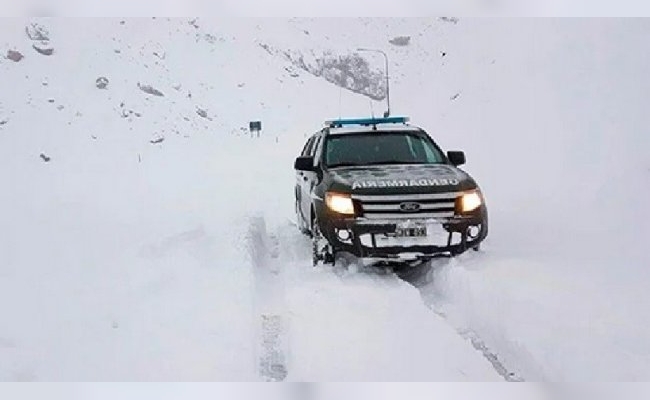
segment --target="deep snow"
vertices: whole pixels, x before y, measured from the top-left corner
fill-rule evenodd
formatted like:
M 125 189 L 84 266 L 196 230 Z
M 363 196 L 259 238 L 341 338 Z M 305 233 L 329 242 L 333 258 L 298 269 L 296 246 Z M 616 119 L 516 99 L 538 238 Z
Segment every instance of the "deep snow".
M 650 82 L 642 72 L 650 63 L 643 39 L 650 27 L 645 20 L 540 20 L 512 21 L 497 28 L 489 21 L 465 25 L 466 33 L 481 32 L 482 40 L 447 68 L 458 71 L 469 65 L 467 74 L 452 73 L 464 89 L 458 105 L 440 118 L 441 131 L 455 135 L 444 139 L 448 146 L 462 147 L 468 151 L 469 166 L 488 196 L 492 229 L 483 254 L 436 265 L 422 292 L 425 299 L 451 319 L 460 330 L 471 329 L 512 369 L 532 380 L 647 380 L 650 372 L 650 325 L 645 317 L 650 310 L 647 288 L 650 260 L 644 245 L 649 234 L 644 229 L 650 215 L 646 205 L 650 199 L 650 143 L 643 127 L 650 122 L 644 109 Z
M 649 259 L 643 248 L 648 210 L 649 143 L 644 129 L 650 118 L 644 111 L 650 80 L 645 76 L 650 58 L 644 48 L 650 25 L 644 20 L 461 20 L 456 24 L 438 20 L 196 20 L 136 19 L 44 20 L 56 52 L 47 58 L 35 52 L 24 32 L 25 20 L 8 20 L 0 26 L 0 51 L 19 49 L 26 57 L 18 63 L 0 58 L 0 170 L 0 371 L 2 380 L 262 380 L 260 361 L 277 349 L 289 380 L 490 380 L 502 378 L 469 340 L 476 337 L 511 371 L 529 380 L 647 380 L 650 376 L 650 303 L 646 288 Z M 491 232 L 483 252 L 435 264 L 429 274 L 414 281 L 420 292 L 395 276 L 310 268 L 308 242 L 292 227 L 293 164 L 305 138 L 327 118 L 370 114 L 370 101 L 296 69 L 282 52 L 301 52 L 308 61 L 328 50 L 344 53 L 359 47 L 380 47 L 390 52 L 393 111 L 408 114 L 446 149 L 462 148 L 469 155 L 467 168 L 481 184 L 490 207 Z M 261 321 L 268 315 L 280 317 L 276 340 L 269 348 Z M 264 122 L 262 138 L 252 138 L 241 129 L 257 118 Z M 412 36 L 408 47 L 392 47 L 387 41 L 400 34 Z M 165 96 L 150 96 L 138 89 L 138 83 L 155 87 Z M 102 75 L 110 80 L 106 90 L 96 89 L 95 80 Z M 379 69 L 382 57 L 364 55 Z M 385 104 L 374 101 L 373 111 L 380 115 Z

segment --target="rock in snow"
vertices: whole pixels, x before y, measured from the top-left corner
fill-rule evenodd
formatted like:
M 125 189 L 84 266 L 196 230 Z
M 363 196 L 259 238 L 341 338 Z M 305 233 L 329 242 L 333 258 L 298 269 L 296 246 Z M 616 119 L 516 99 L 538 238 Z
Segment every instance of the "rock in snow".
M 165 95 L 162 92 L 150 85 L 142 85 L 138 82 L 138 88 L 144 92 L 148 94 L 161 97 Z
M 40 41 L 50 41 L 49 32 L 45 27 L 37 23 L 33 23 L 26 26 L 25 30 L 27 35 L 31 40 Z
M 459 20 L 458 18 L 454 17 L 440 17 L 439 19 L 444 22 L 455 24 L 457 24 Z
M 203 118 L 208 118 L 208 114 L 207 110 L 201 108 L 197 108 L 197 110 L 196 111 L 199 116 Z
M 54 48 L 50 46 L 49 42 L 45 41 L 41 41 L 43 42 L 36 43 L 32 46 L 38 53 L 43 55 L 48 56 L 52 55 L 54 52 Z
M 390 40 L 389 43 L 396 46 L 408 46 L 410 43 L 411 36 L 399 36 Z
M 106 89 L 109 83 L 109 80 L 105 77 L 98 77 L 96 81 L 96 87 L 99 89 Z
M 161 135 L 155 135 L 150 141 L 151 144 L 157 144 L 162 143 L 165 139 L 165 137 Z
M 15 62 L 19 62 L 20 61 L 24 58 L 23 54 L 18 51 L 14 50 L 8 50 L 7 53 L 6 58 Z
M 32 23 L 25 28 L 27 36 L 34 42 L 32 46 L 38 53 L 43 55 L 50 56 L 54 53 L 54 49 L 50 43 L 50 38 L 49 31 L 45 27 L 41 25 L 36 23 Z

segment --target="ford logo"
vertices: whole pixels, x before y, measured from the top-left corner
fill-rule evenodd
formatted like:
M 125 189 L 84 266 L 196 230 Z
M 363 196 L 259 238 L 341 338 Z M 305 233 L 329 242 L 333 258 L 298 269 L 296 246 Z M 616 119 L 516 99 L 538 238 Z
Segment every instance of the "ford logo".
M 421 205 L 419 203 L 413 202 L 405 202 L 400 204 L 400 210 L 403 212 L 417 212 L 421 209 Z

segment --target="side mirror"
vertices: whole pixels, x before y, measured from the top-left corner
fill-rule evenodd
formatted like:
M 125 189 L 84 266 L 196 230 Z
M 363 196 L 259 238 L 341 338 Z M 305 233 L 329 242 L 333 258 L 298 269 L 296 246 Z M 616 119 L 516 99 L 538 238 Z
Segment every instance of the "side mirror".
M 303 157 L 300 157 L 296 158 L 294 166 L 295 169 L 299 171 L 304 171 L 311 172 L 315 171 L 314 162 L 314 158 L 312 157 L 307 156 Z
M 454 166 L 458 166 L 463 165 L 466 163 L 466 159 L 465 155 L 463 151 L 448 151 L 447 156 L 449 160 Z

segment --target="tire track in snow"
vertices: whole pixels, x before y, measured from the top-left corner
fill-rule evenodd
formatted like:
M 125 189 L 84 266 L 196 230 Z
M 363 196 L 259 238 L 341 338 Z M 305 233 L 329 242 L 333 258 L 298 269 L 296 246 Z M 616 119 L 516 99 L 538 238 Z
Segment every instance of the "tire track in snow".
M 480 337 L 477 333 L 467 328 L 461 329 L 454 327 L 460 336 L 469 341 L 476 350 L 482 354 L 493 367 L 499 375 L 509 382 L 523 382 L 526 380 L 514 372 L 510 371 L 499 358 L 497 353 L 493 352 Z M 434 306 L 427 304 L 428 307 L 435 313 L 447 321 L 449 320 L 446 314 L 440 311 L 436 310 Z
M 470 342 L 474 349 L 481 353 L 486 360 L 491 364 L 497 373 L 509 382 L 524 382 L 525 380 L 522 376 L 507 367 L 499 358 L 498 354 L 490 349 L 483 339 L 474 331 L 467 327 L 459 327 L 451 322 L 448 315 L 442 311 L 440 305 L 435 302 L 424 290 L 431 287 L 431 279 L 428 273 L 435 266 L 430 262 L 406 275 L 400 276 L 401 279 L 410 284 L 420 292 L 423 302 L 431 311 L 445 320 L 454 328 L 459 335 Z
M 259 377 L 265 381 L 283 381 L 288 375 L 287 357 L 288 352 L 287 321 L 285 315 L 286 306 L 284 298 L 284 286 L 282 270 L 277 260 L 279 253 L 279 242 L 276 236 L 267 234 L 265 221 L 263 217 L 253 217 L 249 226 L 248 245 L 249 254 L 252 262 L 254 285 L 254 304 L 256 327 L 256 359 Z

